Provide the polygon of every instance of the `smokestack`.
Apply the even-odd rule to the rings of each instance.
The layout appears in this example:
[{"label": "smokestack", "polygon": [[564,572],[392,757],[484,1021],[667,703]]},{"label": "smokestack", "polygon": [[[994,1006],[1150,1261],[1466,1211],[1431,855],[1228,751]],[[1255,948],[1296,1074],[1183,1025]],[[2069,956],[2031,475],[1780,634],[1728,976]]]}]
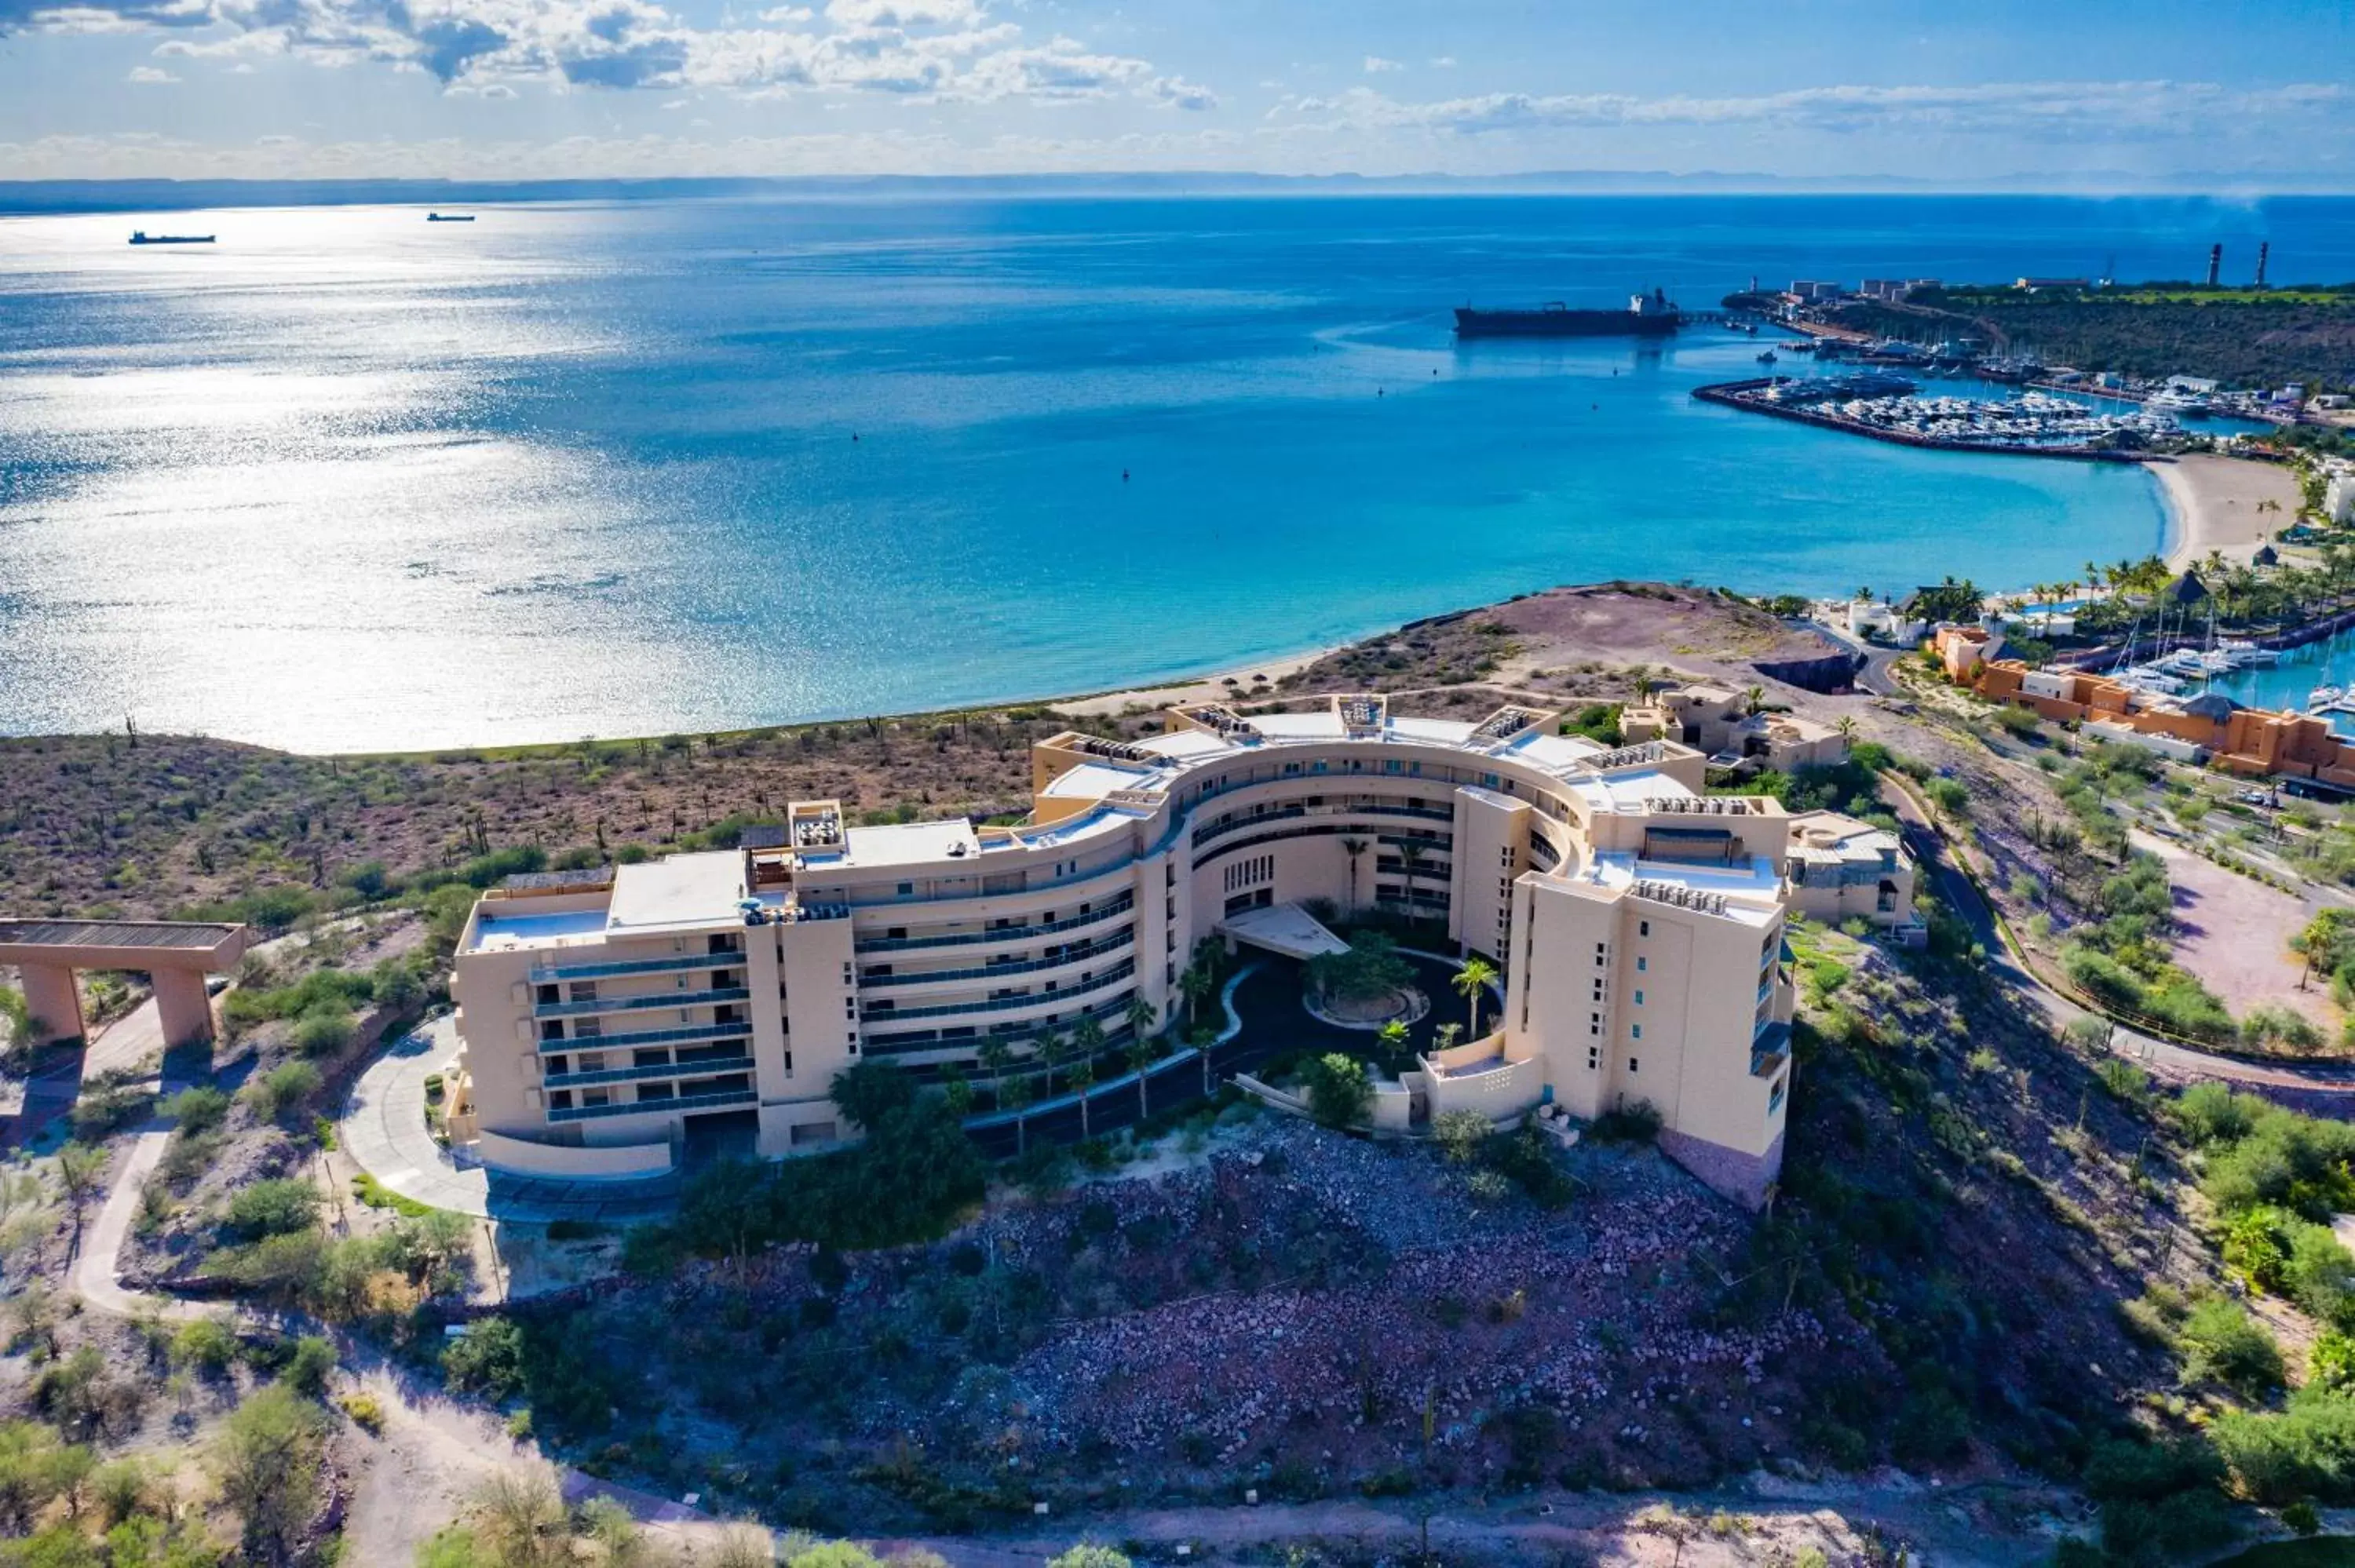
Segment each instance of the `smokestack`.
[{"label": "smokestack", "polygon": [[2221,243],[2211,244],[2206,281],[2208,287],[2214,288],[2218,286],[2220,277],[2222,249]]},{"label": "smokestack", "polygon": [[2259,290],[2266,288],[2266,273],[2269,252],[2269,241],[2261,241],[2259,249],[2254,278],[2254,287]]}]

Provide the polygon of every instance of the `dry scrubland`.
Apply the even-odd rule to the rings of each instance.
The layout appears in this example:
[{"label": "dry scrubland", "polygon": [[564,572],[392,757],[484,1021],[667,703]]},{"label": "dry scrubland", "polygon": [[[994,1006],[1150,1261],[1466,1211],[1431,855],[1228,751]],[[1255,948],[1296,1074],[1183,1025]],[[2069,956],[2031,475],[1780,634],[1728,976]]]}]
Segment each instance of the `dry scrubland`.
[{"label": "dry scrubland", "polygon": [[[0,1287],[14,1313],[0,1394],[0,1451],[144,1455],[190,1534],[261,1561],[312,1559],[346,1514],[377,1531],[355,1562],[403,1563],[488,1462],[458,1412],[484,1407],[584,1473],[818,1531],[1039,1538],[1036,1501],[1070,1526],[1264,1555],[1271,1526],[1220,1522],[1248,1488],[1334,1563],[1401,1552],[1396,1516],[1432,1505],[1493,1521],[1450,1551],[1467,1561],[1592,1550],[1667,1563],[1884,1554],[1852,1528],[1687,1521],[1621,1493],[1721,1486],[1747,1473],[1940,1541],[1955,1561],[2035,1561],[2062,1530],[2101,1531],[2123,1566],[2222,1538],[2226,1497],[2349,1499],[2354,1413],[2355,1267],[2317,1220],[2354,1202],[2339,1134],[2227,1098],[2184,1108],[2132,1066],[2074,1048],[1972,959],[1966,932],[1942,919],[1930,952],[1895,959],[1841,932],[1797,931],[1800,1070],[1784,1187],[1764,1219],[1721,1205],[1645,1145],[1640,1118],[1558,1156],[1524,1139],[1376,1147],[1221,1101],[1072,1155],[1040,1152],[988,1180],[898,1132],[782,1172],[719,1171],[671,1224],[630,1233],[512,1234],[510,1250],[602,1259],[616,1278],[506,1306],[454,1349],[441,1326],[508,1276],[448,1222],[323,1184],[318,1111],[380,1025],[425,1001],[472,888],[519,865],[718,842],[794,797],[839,795],[859,814],[1009,813],[1023,804],[1028,742],[1066,721],[1033,708],[496,754],[318,760],[168,736],[0,744],[0,908],[155,914],[217,906],[304,927],[243,977],[218,1095],[186,1103],[127,1243],[132,1278],[225,1289],[295,1316],[239,1347],[62,1309],[56,1289],[103,1168],[17,1172],[0,1224]],[[1691,589],[1620,584],[1538,595],[1369,639],[1257,694],[1273,704],[1371,686],[1412,711],[1476,714],[1508,698],[1577,707],[1625,700],[1639,673],[1699,674],[1859,728],[1910,758],[1955,830],[1973,836],[2014,919],[2056,958],[2099,935],[2122,963],[2168,964],[2155,889],[2109,818],[2184,801],[2114,758],[2074,759],[1925,684],[1913,705],[1813,696],[1760,680],[1751,663],[1823,652],[1757,609]],[[219,1483],[230,1413],[254,1404],[293,1433],[308,1478],[276,1513]],[[147,1088],[122,1082],[84,1097],[91,1140],[148,1114]],[[839,1224],[888,1191],[916,1222],[881,1246],[853,1245]],[[1887,1460],[1950,1483],[1938,1506],[1839,1478]],[[39,1483],[17,1523],[90,1534],[74,1500]],[[333,1328],[346,1358],[320,1403],[304,1334]],[[1154,723],[1136,711],[1086,721],[1128,734]],[[795,1204],[791,1194],[849,1192],[860,1203]],[[464,1406],[411,1405],[445,1386]]]}]

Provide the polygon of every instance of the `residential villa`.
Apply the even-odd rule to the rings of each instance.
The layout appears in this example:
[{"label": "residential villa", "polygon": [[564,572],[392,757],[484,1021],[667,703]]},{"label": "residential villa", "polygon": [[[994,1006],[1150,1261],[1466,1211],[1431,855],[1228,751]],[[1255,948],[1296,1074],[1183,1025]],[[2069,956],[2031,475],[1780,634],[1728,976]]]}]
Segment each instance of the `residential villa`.
[{"label": "residential villa", "polygon": [[1918,925],[1914,910],[1915,869],[1897,833],[1828,810],[1793,813],[1787,858],[1790,911],[1832,927],[1858,917],[1875,927],[1910,930]]},{"label": "residential villa", "polygon": [[1664,737],[1698,749],[1721,767],[1753,758],[1782,772],[1812,766],[1836,766],[1847,758],[1846,741],[1834,728],[1793,714],[1752,712],[1745,695],[1706,684],[1696,683],[1656,692],[1647,703],[1630,705],[1620,714],[1621,734],[1628,743]]},{"label": "residential villa", "polygon": [[[721,1118],[771,1157],[827,1148],[851,1134],[828,1096],[834,1075],[858,1060],[890,1060],[927,1077],[973,1067],[994,1042],[1020,1055],[1091,1018],[1116,1043],[1139,1012],[1156,1028],[1170,1017],[1191,948],[1204,937],[1296,958],[1333,937],[1302,906],[1422,916],[1505,973],[1492,1033],[1424,1060],[1419,1111],[1472,1103],[1501,1119],[1550,1103],[1584,1118],[1642,1100],[1660,1114],[1664,1150],[1725,1194],[1756,1203],[1779,1171],[1791,1075],[1792,987],[1782,937],[1786,909],[1819,895],[1880,906],[1881,847],[1844,833],[1795,846],[1793,819],[1772,799],[1705,797],[1703,753],[1670,738],[1606,748],[1527,708],[1506,707],[1476,723],[1393,715],[1379,695],[1337,697],[1316,711],[1242,716],[1221,705],[1171,711],[1163,734],[1128,741],[1069,731],[1033,747],[1034,810],[1020,826],[977,828],[962,820],[856,828],[831,800],[793,803],[783,829],[750,835],[741,847],[596,871],[516,878],[479,900],[459,941],[453,985],[464,1046],[451,1127],[495,1168],[562,1177],[632,1175],[669,1169],[676,1139]],[[1872,881],[1851,895],[1838,877],[1869,853]]]}]

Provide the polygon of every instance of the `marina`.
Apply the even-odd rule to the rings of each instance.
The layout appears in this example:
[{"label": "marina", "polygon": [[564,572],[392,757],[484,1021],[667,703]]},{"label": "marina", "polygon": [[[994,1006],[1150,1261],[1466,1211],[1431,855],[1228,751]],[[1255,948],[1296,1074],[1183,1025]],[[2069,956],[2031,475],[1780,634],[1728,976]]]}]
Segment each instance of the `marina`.
[{"label": "marina", "polygon": [[1697,387],[1695,398],[1905,445],[1943,450],[2009,453],[2126,462],[2141,461],[2151,447],[2182,433],[2171,416],[2145,410],[2105,412],[2073,399],[2033,391],[2003,399],[1922,394],[1917,382],[1886,372],[1870,371],[1799,379],[1774,376]]}]

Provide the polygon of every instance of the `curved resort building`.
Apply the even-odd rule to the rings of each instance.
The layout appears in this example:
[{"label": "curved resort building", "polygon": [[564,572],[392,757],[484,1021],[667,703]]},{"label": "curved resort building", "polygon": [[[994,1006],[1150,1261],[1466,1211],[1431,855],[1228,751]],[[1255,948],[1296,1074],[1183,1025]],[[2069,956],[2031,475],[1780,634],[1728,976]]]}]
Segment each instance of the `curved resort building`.
[{"label": "curved resort building", "polygon": [[793,803],[783,828],[753,832],[740,849],[513,880],[479,901],[460,942],[453,982],[464,1048],[451,1123],[490,1166],[537,1176],[624,1176],[670,1169],[672,1146],[702,1118],[726,1118],[770,1157],[820,1150],[850,1134],[827,1096],[834,1075],[858,1058],[970,1069],[994,1037],[1020,1055],[1041,1031],[1068,1033],[1089,1017],[1118,1042],[1137,998],[1166,1022],[1192,947],[1206,936],[1298,955],[1306,900],[1442,921],[1451,942],[1490,959],[1506,976],[1492,1033],[1423,1059],[1402,1121],[1470,1104],[1502,1120],[1550,1102],[1584,1118],[1643,1100],[1658,1111],[1665,1150],[1721,1192],[1754,1204],[1779,1171],[1790,1071],[1791,984],[1783,943],[1792,822],[1773,799],[1704,797],[1702,753],[1666,739],[1612,748],[1558,731],[1552,715],[1508,706],[1476,723],[1391,715],[1381,696],[1346,696],[1319,711],[1242,717],[1219,705],[1171,711],[1163,734],[1128,743],[1064,732],[1032,747],[1033,812],[1021,826],[976,828],[963,821],[850,828],[836,801]]}]

